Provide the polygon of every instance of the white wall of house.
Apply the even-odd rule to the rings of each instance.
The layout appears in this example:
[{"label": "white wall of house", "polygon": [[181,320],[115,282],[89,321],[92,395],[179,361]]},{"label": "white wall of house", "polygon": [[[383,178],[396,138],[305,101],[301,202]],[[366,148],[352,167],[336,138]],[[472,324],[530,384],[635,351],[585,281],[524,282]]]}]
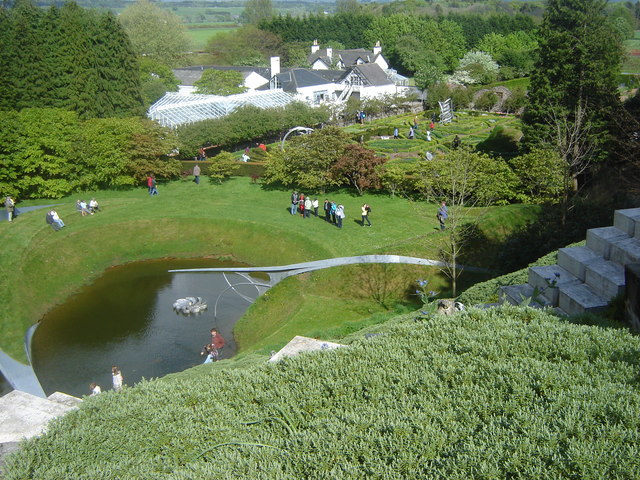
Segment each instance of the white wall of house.
[{"label": "white wall of house", "polygon": [[387,70],[389,67],[389,66],[385,59],[384,59],[381,55],[377,57],[374,63],[378,64],[383,70]]},{"label": "white wall of house", "polygon": [[341,91],[343,87],[340,84],[328,83],[326,84],[318,85],[307,87],[299,87],[297,93],[297,98],[302,101],[311,105],[316,105],[325,101],[331,101],[335,99],[337,89]]},{"label": "white wall of house", "polygon": [[401,90],[398,89],[402,89],[405,87],[396,87],[396,85],[390,84],[391,85],[376,86],[360,87],[360,98],[363,99],[377,97],[387,95],[392,95],[397,93]]},{"label": "white wall of house", "polygon": [[244,86],[250,90],[254,90],[268,83],[270,79],[267,79],[255,72],[251,72],[244,80]]}]

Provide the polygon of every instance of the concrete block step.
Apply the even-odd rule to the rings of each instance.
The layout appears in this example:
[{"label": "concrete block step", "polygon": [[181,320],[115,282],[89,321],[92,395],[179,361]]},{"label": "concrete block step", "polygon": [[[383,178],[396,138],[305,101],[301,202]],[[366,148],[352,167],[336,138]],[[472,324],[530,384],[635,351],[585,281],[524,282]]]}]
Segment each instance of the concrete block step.
[{"label": "concrete block step", "polygon": [[55,392],[48,396],[47,399],[57,403],[71,408],[76,407],[83,401],[80,398],[73,396],[60,392]]},{"label": "concrete block step", "polygon": [[559,289],[559,308],[569,315],[574,315],[591,312],[594,313],[605,309],[608,305],[608,300],[602,297],[595,292],[587,284],[581,284],[577,285],[568,285]]},{"label": "concrete block step", "polygon": [[623,265],[640,262],[640,239],[634,237],[613,242],[610,247],[610,255],[607,259]]},{"label": "concrete block step", "polygon": [[614,227],[615,227],[623,231],[632,237],[640,237],[640,208],[632,208],[630,209],[615,210],[614,215]]},{"label": "concrete block step", "polygon": [[625,292],[625,279],[624,268],[621,264],[601,259],[586,266],[586,276],[585,283],[590,287],[599,295],[609,301],[615,297]]},{"label": "concrete block step", "polygon": [[585,246],[580,246],[576,247],[566,247],[558,250],[557,259],[558,265],[566,270],[579,279],[584,282],[586,273],[585,268],[589,263],[602,259],[602,256],[597,254],[592,250]]},{"label": "concrete block step", "polygon": [[610,259],[612,244],[627,240],[631,238],[627,233],[615,227],[611,226],[612,227],[605,227],[590,229],[587,232],[586,245],[597,254],[608,260]]},{"label": "concrete block step", "polygon": [[540,294],[544,296],[553,307],[558,306],[558,297],[559,287],[565,285],[576,285],[582,283],[582,281],[565,269],[556,264],[551,266],[541,266],[531,267],[528,272],[528,284],[535,289],[537,287]]},{"label": "concrete block step", "polygon": [[528,284],[522,284],[518,285],[509,285],[500,287],[499,296],[501,304],[508,303],[514,305],[521,305],[531,299],[528,305],[533,307],[540,308],[552,306],[549,300],[541,293],[536,294],[534,287]]}]

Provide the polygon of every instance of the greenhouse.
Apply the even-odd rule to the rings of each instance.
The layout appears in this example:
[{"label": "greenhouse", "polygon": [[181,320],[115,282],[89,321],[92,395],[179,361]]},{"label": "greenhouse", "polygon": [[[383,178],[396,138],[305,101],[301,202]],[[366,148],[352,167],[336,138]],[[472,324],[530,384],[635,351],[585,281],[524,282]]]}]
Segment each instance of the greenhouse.
[{"label": "greenhouse", "polygon": [[261,108],[271,108],[285,106],[295,100],[294,96],[279,89],[260,91],[253,91],[241,94],[227,96],[192,94],[186,94],[174,92],[168,92],[159,100],[150,107],[147,113],[148,118],[155,120],[164,126],[175,128],[183,124],[224,117],[242,106],[251,105]]}]

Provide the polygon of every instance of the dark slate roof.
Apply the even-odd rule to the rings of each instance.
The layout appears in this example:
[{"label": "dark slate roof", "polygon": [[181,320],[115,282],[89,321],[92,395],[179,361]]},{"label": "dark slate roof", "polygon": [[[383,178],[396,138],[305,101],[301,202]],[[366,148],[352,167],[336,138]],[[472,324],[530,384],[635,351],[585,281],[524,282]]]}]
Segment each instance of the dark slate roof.
[{"label": "dark slate roof", "polygon": [[370,85],[375,86],[379,86],[393,84],[394,82],[390,80],[385,72],[378,64],[374,63],[370,63],[368,64],[363,64],[352,67],[352,70],[360,74],[366,78]]},{"label": "dark slate roof", "polygon": [[243,74],[243,78],[245,78],[254,72],[269,80],[271,76],[269,67],[234,66],[193,66],[191,67],[186,67],[173,69],[174,74],[178,80],[180,85],[193,86],[195,81],[200,79],[204,70],[212,69],[219,70],[227,70],[237,71]]},{"label": "dark slate roof", "polygon": [[[346,72],[343,70],[317,70],[298,68],[292,68],[284,71],[277,75],[277,77],[281,84],[282,88],[285,92],[291,92],[295,93],[300,88],[331,83],[335,83],[345,76]],[[264,88],[269,88],[265,84]]]},{"label": "dark slate roof", "polygon": [[375,54],[371,51],[362,48],[358,49],[342,50],[333,50],[332,54],[332,58],[329,58],[327,54],[327,49],[325,48],[313,53],[308,56],[308,62],[312,64],[319,59],[323,61],[327,66],[331,65],[333,59],[337,59],[339,58],[346,68],[358,64],[358,60],[361,59],[363,63],[374,63],[378,57],[382,56],[382,54]]}]

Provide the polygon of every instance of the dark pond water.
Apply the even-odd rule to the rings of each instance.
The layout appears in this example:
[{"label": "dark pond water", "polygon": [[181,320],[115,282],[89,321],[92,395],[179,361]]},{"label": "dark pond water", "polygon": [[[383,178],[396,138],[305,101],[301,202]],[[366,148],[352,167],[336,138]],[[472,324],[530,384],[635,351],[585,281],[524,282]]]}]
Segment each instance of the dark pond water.
[{"label": "dark pond water", "polygon": [[[222,274],[211,273],[171,274],[167,270],[181,268],[242,266],[236,263],[227,263],[206,259],[165,259],[129,264],[109,270],[93,284],[84,288],[64,304],[54,309],[43,318],[32,340],[32,358],[34,369],[46,394],[59,391],[78,396],[89,394],[89,383],[96,382],[105,390],[112,388],[111,365],[120,366],[126,384],[131,385],[143,378],[159,377],[203,363],[199,352],[210,339],[210,328],[217,328],[227,342],[220,358],[229,358],[235,354],[236,347],[232,334],[234,324],[251,303],[228,289],[218,301],[217,318],[214,319],[214,304],[219,295],[229,287]],[[209,308],[198,315],[184,316],[175,312],[172,307],[175,300],[187,296],[199,296],[207,301]],[[256,288],[248,285],[236,287],[240,293],[252,298],[257,296]],[[229,281],[234,284],[247,281],[236,274],[226,274]]]}]

